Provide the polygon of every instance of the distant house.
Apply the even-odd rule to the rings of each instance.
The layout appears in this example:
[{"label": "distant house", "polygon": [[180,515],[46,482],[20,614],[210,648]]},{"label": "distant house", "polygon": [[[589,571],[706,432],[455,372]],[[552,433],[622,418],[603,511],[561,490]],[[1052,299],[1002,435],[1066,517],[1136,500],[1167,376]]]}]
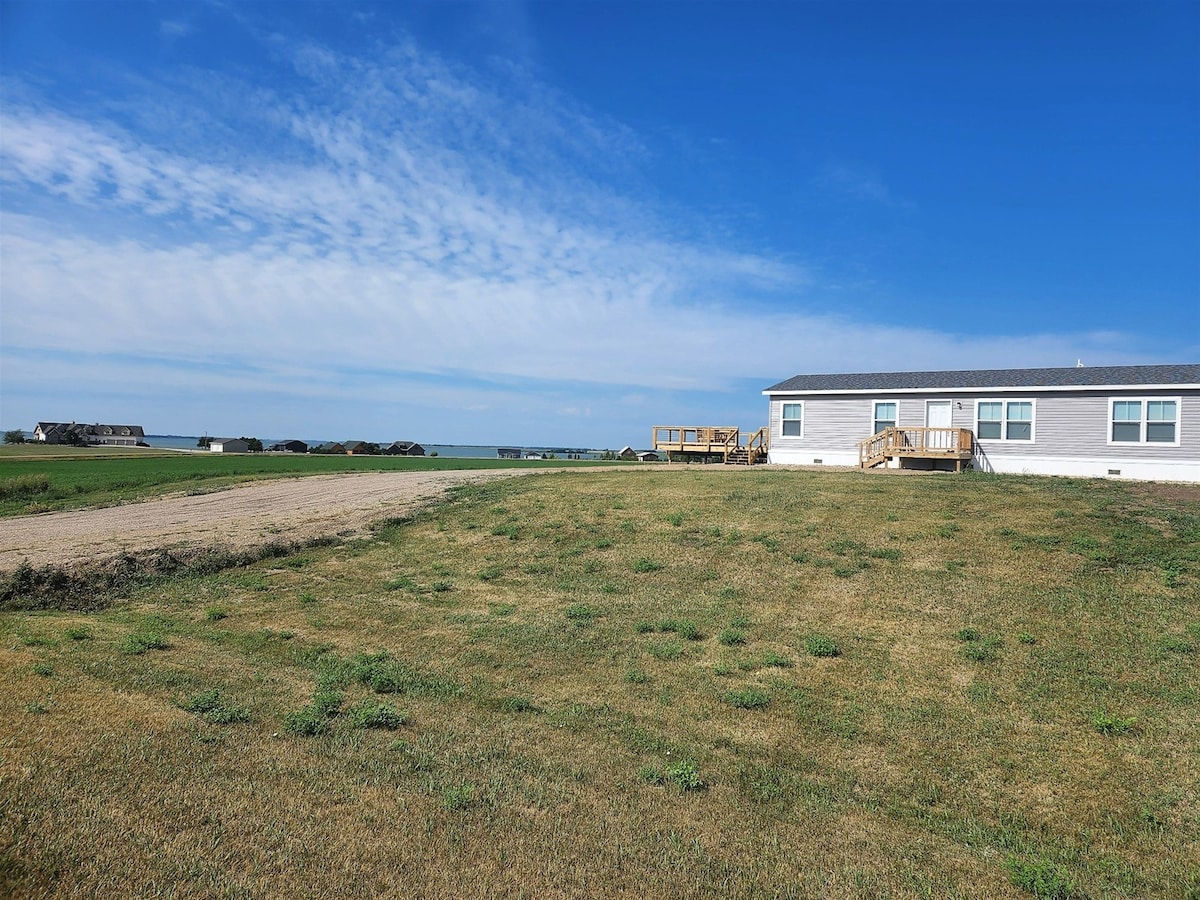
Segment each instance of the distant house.
[{"label": "distant house", "polygon": [[543,454],[536,451],[528,451],[524,453],[524,459],[539,460],[544,458]]},{"label": "distant house", "polygon": [[210,452],[225,453],[244,453],[249,451],[249,445],[246,440],[239,438],[211,438],[209,445]]},{"label": "distant house", "polygon": [[347,455],[353,455],[357,453],[362,454],[367,453],[368,447],[367,442],[361,441],[348,441],[343,443],[344,451]]},{"label": "distant house", "polygon": [[425,456],[425,450],[420,444],[410,441],[403,441],[397,440],[384,449],[383,453],[390,455],[419,456]]},{"label": "distant house", "polygon": [[145,434],[142,426],[130,425],[86,424],[38,422],[34,432],[34,439],[49,444],[74,444],[98,446],[136,446],[144,443]]},{"label": "distant house", "polygon": [[346,450],[344,445],[338,442],[330,442],[312,447],[309,452],[316,454],[333,454],[331,455],[345,454]]},{"label": "distant house", "polygon": [[269,449],[270,452],[281,452],[304,453],[308,452],[308,444],[299,440],[287,440],[272,445]]},{"label": "distant house", "polygon": [[637,459],[643,462],[656,462],[660,460],[658,454],[653,451],[644,451],[636,454]]},{"label": "distant house", "polygon": [[502,448],[497,448],[497,454],[498,458],[507,459],[522,459],[522,451],[517,448]]},{"label": "distant house", "polygon": [[915,372],[796,376],[762,391],[769,401],[770,463],[913,467],[969,466],[991,472],[1200,481],[1200,364]]},{"label": "distant house", "polygon": [[638,458],[638,454],[632,447],[627,445],[617,452],[617,456],[619,459],[628,460],[634,460]]}]

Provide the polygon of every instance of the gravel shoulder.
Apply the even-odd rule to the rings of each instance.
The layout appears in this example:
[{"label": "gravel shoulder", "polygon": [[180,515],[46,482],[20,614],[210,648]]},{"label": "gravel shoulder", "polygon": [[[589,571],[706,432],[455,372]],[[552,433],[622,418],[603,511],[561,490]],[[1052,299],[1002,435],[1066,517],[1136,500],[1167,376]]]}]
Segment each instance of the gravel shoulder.
[{"label": "gravel shoulder", "polygon": [[0,519],[0,570],[12,571],[24,560],[35,566],[51,564],[66,565],[107,558],[123,552],[217,546],[244,548],[280,538],[297,541],[328,535],[357,533],[381,518],[404,515],[441,498],[449,486],[563,471],[556,469],[490,470],[346,474],[251,482],[213,493],[167,497],[103,508],[67,511]]}]

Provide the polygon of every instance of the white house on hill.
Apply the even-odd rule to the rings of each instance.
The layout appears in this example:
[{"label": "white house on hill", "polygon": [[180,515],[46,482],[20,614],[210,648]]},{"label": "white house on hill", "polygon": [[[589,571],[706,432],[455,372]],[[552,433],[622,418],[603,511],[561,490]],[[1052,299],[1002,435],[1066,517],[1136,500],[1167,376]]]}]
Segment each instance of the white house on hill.
[{"label": "white house on hill", "polygon": [[770,463],[939,467],[972,465],[982,471],[1200,482],[1200,364],[1173,365],[798,375],[762,391],[769,401]]}]

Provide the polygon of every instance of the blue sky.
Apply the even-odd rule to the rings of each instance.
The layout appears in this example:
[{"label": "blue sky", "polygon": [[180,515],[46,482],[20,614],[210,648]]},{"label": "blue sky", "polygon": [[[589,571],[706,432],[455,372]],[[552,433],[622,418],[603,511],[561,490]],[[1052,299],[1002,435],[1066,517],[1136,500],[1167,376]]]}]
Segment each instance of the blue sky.
[{"label": "blue sky", "polygon": [[1193,2],[759,2],[65,3],[0,3],[0,426],[32,428],[38,419],[143,423],[147,431],[599,447],[646,446],[652,424],[735,424],[749,431],[766,422],[764,387],[799,373],[1200,361],[1200,5]]}]

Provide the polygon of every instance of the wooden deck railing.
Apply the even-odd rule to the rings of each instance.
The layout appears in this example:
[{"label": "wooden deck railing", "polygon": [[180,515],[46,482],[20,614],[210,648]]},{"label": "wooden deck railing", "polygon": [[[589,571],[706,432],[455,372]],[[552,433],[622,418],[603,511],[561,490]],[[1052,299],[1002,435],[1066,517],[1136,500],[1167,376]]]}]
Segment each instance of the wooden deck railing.
[{"label": "wooden deck railing", "polygon": [[655,425],[652,434],[652,445],[655,450],[666,452],[670,458],[671,453],[694,454],[704,456],[720,456],[724,462],[754,463],[766,457],[769,429],[765,426],[749,436],[749,443],[741,444],[742,433],[739,428],[732,426],[659,426]]},{"label": "wooden deck railing", "polygon": [[870,467],[892,457],[911,458],[947,458],[961,461],[971,459],[974,453],[973,433],[968,429],[955,428],[906,427],[890,427],[858,443],[860,467]]}]

